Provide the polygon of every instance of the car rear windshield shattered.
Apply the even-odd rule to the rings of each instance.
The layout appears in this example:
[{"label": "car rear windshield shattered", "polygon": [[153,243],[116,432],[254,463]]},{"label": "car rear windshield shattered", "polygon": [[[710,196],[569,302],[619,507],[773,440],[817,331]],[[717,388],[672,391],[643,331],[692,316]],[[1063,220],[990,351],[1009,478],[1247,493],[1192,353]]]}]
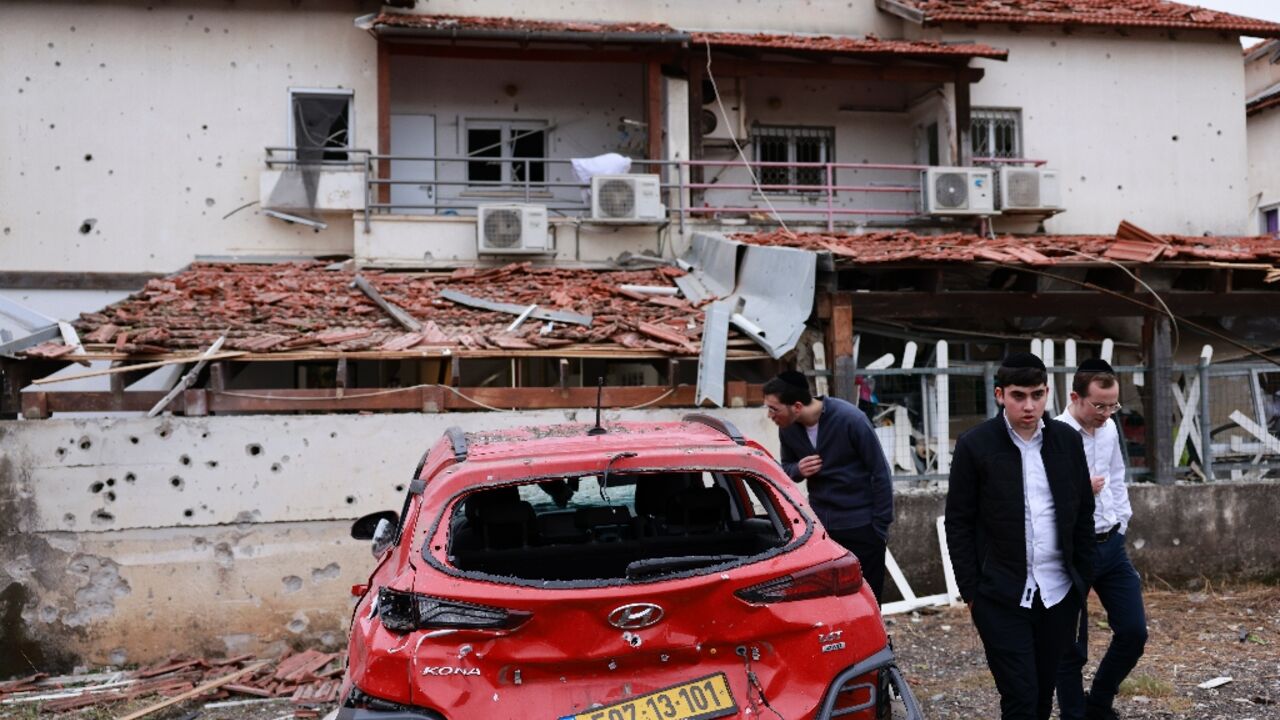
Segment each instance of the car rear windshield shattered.
[{"label": "car rear windshield shattered", "polygon": [[449,561],[459,570],[535,581],[644,580],[745,560],[785,545],[792,534],[765,483],[752,475],[714,471],[667,471],[655,473],[609,474],[605,482],[600,475],[535,479],[520,485],[481,489],[466,496],[449,519]]}]

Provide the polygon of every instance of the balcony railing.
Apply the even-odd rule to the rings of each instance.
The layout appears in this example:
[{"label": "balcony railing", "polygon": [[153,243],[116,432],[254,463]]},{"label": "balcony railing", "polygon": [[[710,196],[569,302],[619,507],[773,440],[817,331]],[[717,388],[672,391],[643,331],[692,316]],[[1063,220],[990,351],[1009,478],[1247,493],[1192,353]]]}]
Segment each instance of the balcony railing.
[{"label": "balcony railing", "polygon": [[[658,174],[669,218],[683,226],[687,219],[711,217],[748,217],[760,214],[808,218],[834,232],[838,219],[853,217],[919,217],[922,213],[915,198],[921,191],[919,175],[930,166],[914,164],[866,163],[743,162],[739,160],[697,160],[677,161],[633,159],[631,172]],[[537,202],[553,213],[573,217],[591,213],[587,192],[591,184],[574,178],[570,159],[384,155],[353,148],[346,160],[319,160],[321,170],[363,168],[365,183],[363,220],[368,233],[373,215],[421,211],[449,215],[474,213],[477,205],[486,202]],[[506,165],[511,181],[469,180],[467,167],[478,162]],[[432,177],[390,177],[392,163],[431,163],[435,170]],[[267,167],[316,165],[295,160],[293,148],[268,148]],[[429,202],[391,201],[391,187],[417,186],[425,189]],[[1016,165],[1043,166],[1046,161],[1020,158],[974,158],[973,165]],[[772,178],[812,178],[818,182],[759,182],[771,174]],[[912,198],[910,205],[885,201],[887,197]]]}]

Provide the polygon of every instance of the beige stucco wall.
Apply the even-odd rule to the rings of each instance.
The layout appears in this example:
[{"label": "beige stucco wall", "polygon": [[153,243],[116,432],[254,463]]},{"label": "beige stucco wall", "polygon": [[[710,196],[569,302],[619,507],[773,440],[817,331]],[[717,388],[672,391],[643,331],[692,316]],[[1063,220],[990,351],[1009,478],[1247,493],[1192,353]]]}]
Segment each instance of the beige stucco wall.
[{"label": "beige stucco wall", "polygon": [[[368,148],[376,144],[376,42],[351,22],[361,13],[360,3],[338,1],[297,3],[276,0],[252,3],[0,2],[0,86],[4,99],[0,122],[0,268],[7,270],[86,271],[174,271],[198,255],[350,253],[351,223],[340,215],[322,232],[268,218],[251,206],[223,220],[225,214],[258,198],[265,146],[287,144],[290,88],[345,88],[355,90],[354,144]],[[79,229],[89,218],[95,222],[86,234]]]},{"label": "beige stucco wall", "polygon": [[1234,37],[1189,33],[1179,34],[1175,40],[1161,33],[1076,30],[1068,34],[1058,29],[1010,31],[992,26],[952,27],[922,34],[952,40],[974,40],[1010,50],[1008,62],[974,61],[986,70],[986,77],[971,89],[974,107],[1022,108],[1024,156],[1048,161],[1048,166],[1061,171],[1066,212],[1045,223],[1050,233],[1112,233],[1123,218],[1154,232],[1189,234],[1237,234],[1252,230],[1246,199],[1248,188],[1244,111],[1244,80],[1239,43]]},{"label": "beige stucco wall", "polygon": [[1263,209],[1280,203],[1280,168],[1274,160],[1274,150],[1280,146],[1280,108],[1272,108],[1248,117],[1249,175],[1249,204],[1250,218],[1249,233],[1258,233],[1264,229],[1259,212]]}]

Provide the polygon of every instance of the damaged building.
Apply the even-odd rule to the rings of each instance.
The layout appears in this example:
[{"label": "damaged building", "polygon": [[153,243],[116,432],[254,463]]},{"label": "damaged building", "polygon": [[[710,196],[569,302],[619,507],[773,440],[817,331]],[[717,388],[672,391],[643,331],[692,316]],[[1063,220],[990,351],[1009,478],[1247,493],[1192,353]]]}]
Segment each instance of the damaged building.
[{"label": "damaged building", "polygon": [[934,523],[955,437],[994,410],[990,382],[1000,356],[1030,346],[1052,367],[1059,410],[1077,360],[1108,356],[1122,371],[1122,420],[1134,489],[1135,563],[1163,577],[1274,577],[1280,402],[1276,188],[1252,148],[1268,131],[1274,40],[1241,58],[1240,36],[1280,38],[1280,25],[1174,3],[873,0],[807,3],[612,3],[586,10],[572,3],[281,1],[249,4],[13,2],[0,6],[6,112],[0,122],[0,379],[0,646],[0,676],[83,663],[148,663],[179,651],[229,656],[344,644],[350,587],[367,578],[368,548],[346,535],[352,518],[399,505],[421,449],[453,425],[469,431],[589,419],[600,379],[606,418],[677,419],[693,407],[711,408],[774,450],[777,435],[762,408],[761,384],[783,367],[807,371],[819,391],[864,402],[900,483],[899,523],[889,546],[918,590],[942,585]]}]

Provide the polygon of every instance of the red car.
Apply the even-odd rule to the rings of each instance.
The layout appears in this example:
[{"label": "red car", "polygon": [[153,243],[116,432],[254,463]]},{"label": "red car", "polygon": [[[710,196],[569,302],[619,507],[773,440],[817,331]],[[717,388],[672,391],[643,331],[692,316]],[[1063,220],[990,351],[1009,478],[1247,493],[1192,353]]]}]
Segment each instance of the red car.
[{"label": "red car", "polygon": [[912,719],[922,715],[898,669],[873,596],[863,584],[858,560],[829,538],[796,488],[762,446],[744,439],[732,425],[705,415],[689,415],[680,423],[553,426],[468,434],[454,428],[424,455],[400,512],[377,513],[355,522],[353,537],[372,540],[378,564],[366,586],[358,586],[339,719],[699,720],[724,717],[805,718],[885,718],[895,707]]}]

